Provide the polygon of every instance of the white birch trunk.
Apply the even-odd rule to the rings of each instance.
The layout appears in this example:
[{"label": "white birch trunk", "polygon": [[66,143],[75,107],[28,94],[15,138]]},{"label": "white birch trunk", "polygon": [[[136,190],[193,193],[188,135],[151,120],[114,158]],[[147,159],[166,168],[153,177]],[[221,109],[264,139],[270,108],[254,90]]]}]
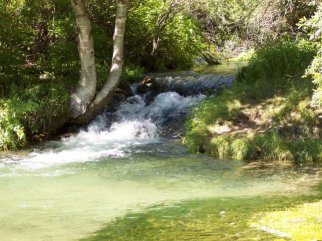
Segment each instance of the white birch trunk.
[{"label": "white birch trunk", "polygon": [[106,82],[101,91],[97,94],[95,98],[83,114],[77,117],[73,122],[80,123],[86,123],[97,115],[102,108],[111,101],[114,91],[118,86],[120,82],[120,78],[122,71],[124,59],[123,58],[123,53],[125,26],[126,21],[128,0],[117,0],[117,8],[115,28],[114,32],[113,41],[113,55],[111,68]]},{"label": "white birch trunk", "polygon": [[95,59],[94,52],[94,42],[93,40],[91,23],[85,6],[83,0],[71,0],[72,7],[75,15],[78,35],[78,49],[80,60],[81,66],[80,79],[78,83],[76,90],[71,94],[70,112],[71,118],[76,118],[86,112],[88,106],[92,101],[95,95],[97,78],[96,75]]}]

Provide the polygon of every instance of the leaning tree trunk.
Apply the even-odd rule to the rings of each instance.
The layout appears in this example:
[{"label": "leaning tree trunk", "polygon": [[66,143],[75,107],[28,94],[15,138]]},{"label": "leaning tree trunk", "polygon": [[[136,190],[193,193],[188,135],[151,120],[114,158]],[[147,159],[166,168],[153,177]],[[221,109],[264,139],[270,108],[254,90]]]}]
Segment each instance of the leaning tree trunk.
[{"label": "leaning tree trunk", "polygon": [[128,0],[117,0],[117,7],[115,28],[114,32],[113,41],[113,52],[112,63],[110,71],[107,79],[105,84],[99,93],[95,97],[87,107],[85,111],[72,120],[73,123],[82,124],[86,123],[95,117],[112,99],[114,91],[118,86],[120,82],[120,78],[124,61],[123,56],[123,51],[125,27],[127,12]]},{"label": "leaning tree trunk", "polygon": [[94,43],[92,33],[92,29],[90,19],[85,6],[83,0],[71,0],[71,2],[76,19],[76,23],[78,35],[78,49],[80,60],[81,66],[80,79],[77,88],[71,96],[70,112],[71,118],[76,118],[86,112],[88,106],[92,101],[95,95],[96,89],[96,72],[94,50]]}]

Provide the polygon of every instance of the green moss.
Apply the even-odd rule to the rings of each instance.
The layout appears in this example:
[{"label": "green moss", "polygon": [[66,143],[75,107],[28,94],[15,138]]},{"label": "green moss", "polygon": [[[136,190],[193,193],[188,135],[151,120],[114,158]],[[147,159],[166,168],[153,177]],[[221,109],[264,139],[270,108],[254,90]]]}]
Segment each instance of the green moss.
[{"label": "green moss", "polygon": [[257,221],[251,224],[254,227],[265,229],[269,228],[271,230],[278,230],[278,231],[286,234],[294,240],[320,240],[322,237],[322,201],[318,201],[313,203],[305,203],[289,209],[281,211],[275,211],[257,214],[262,217]]}]

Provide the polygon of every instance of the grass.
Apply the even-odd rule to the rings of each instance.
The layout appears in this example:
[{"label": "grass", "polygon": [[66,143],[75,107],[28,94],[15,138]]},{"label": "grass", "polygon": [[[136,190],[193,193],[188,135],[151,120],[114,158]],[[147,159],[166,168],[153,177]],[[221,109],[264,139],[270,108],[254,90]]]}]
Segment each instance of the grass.
[{"label": "grass", "polygon": [[206,153],[216,157],[225,158],[247,160],[251,161],[260,159],[267,160],[290,160],[296,162],[318,162],[322,161],[321,121],[318,117],[318,110],[312,109],[310,105],[313,86],[310,79],[301,77],[312,59],[314,54],[303,47],[303,43],[292,42],[288,39],[283,39],[278,42],[265,46],[255,53],[248,66],[242,70],[237,80],[231,88],[223,90],[220,94],[205,101],[198,107],[194,111],[186,123],[186,130],[184,141],[193,152]]},{"label": "grass", "polygon": [[[271,196],[260,196],[249,198],[242,198],[208,199],[189,201],[179,203],[170,207],[158,206],[153,207],[145,212],[130,214],[115,220],[82,241],[102,241],[106,240],[121,241],[139,241],[166,240],[170,241],[175,240],[244,240],[283,240],[296,240],[301,241],[322,239],[321,222],[322,204],[319,200],[321,197],[321,191],[316,195],[291,197]],[[288,234],[283,238],[281,234]]]}]

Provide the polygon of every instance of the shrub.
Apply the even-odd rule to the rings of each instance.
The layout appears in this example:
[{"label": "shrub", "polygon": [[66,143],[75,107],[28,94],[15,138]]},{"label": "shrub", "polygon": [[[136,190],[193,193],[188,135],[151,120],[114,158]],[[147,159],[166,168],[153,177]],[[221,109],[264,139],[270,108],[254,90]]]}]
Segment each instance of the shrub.
[{"label": "shrub", "polygon": [[322,19],[322,3],[320,3],[318,8],[314,16],[309,19],[304,18],[300,23],[300,27],[304,30],[310,35],[310,39],[313,40],[312,42],[316,43],[317,47],[320,49],[318,53],[315,57],[311,64],[308,68],[306,72],[306,76],[310,76],[313,78],[313,82],[316,86],[314,93],[312,97],[312,106],[316,107],[321,109],[322,107],[322,54],[322,37],[321,33]]},{"label": "shrub", "polygon": [[262,46],[258,48],[253,56],[250,60],[248,66],[244,68],[239,77],[239,81],[256,82],[260,81],[267,82],[271,85],[273,84],[275,88],[283,86],[287,83],[290,83],[286,81],[288,80],[300,78],[304,73],[306,68],[312,60],[312,59],[317,50],[313,46],[302,41],[297,41],[293,38],[286,36],[274,41],[269,41]]},{"label": "shrub", "polygon": [[53,84],[41,84],[29,86],[29,88],[22,90],[21,89],[12,87],[13,93],[10,98],[0,100],[0,149],[15,149],[23,146],[35,140],[40,139],[52,130],[51,129],[55,122],[64,117],[67,112],[67,106],[69,98],[68,92],[60,82]]},{"label": "shrub", "polygon": [[[186,123],[186,132],[184,140],[192,151],[203,151],[216,157],[249,160],[276,160],[281,161],[285,160],[317,162],[322,160],[321,153],[321,144],[320,133],[315,131],[319,125],[315,111],[310,108],[309,101],[312,91],[312,85],[308,78],[301,78],[314,55],[315,47],[305,41],[296,41],[287,36],[276,41],[268,43],[255,52],[248,66],[244,68],[231,88],[223,90],[220,94],[202,102],[194,111]],[[228,126],[229,131],[223,134],[217,131],[219,126]]]},{"label": "shrub", "polygon": [[322,144],[320,140],[312,138],[307,137],[305,138],[300,138],[297,140],[290,141],[288,144],[289,148],[292,153],[294,157],[294,161],[298,163],[307,161],[314,162],[321,162],[322,160]]}]

